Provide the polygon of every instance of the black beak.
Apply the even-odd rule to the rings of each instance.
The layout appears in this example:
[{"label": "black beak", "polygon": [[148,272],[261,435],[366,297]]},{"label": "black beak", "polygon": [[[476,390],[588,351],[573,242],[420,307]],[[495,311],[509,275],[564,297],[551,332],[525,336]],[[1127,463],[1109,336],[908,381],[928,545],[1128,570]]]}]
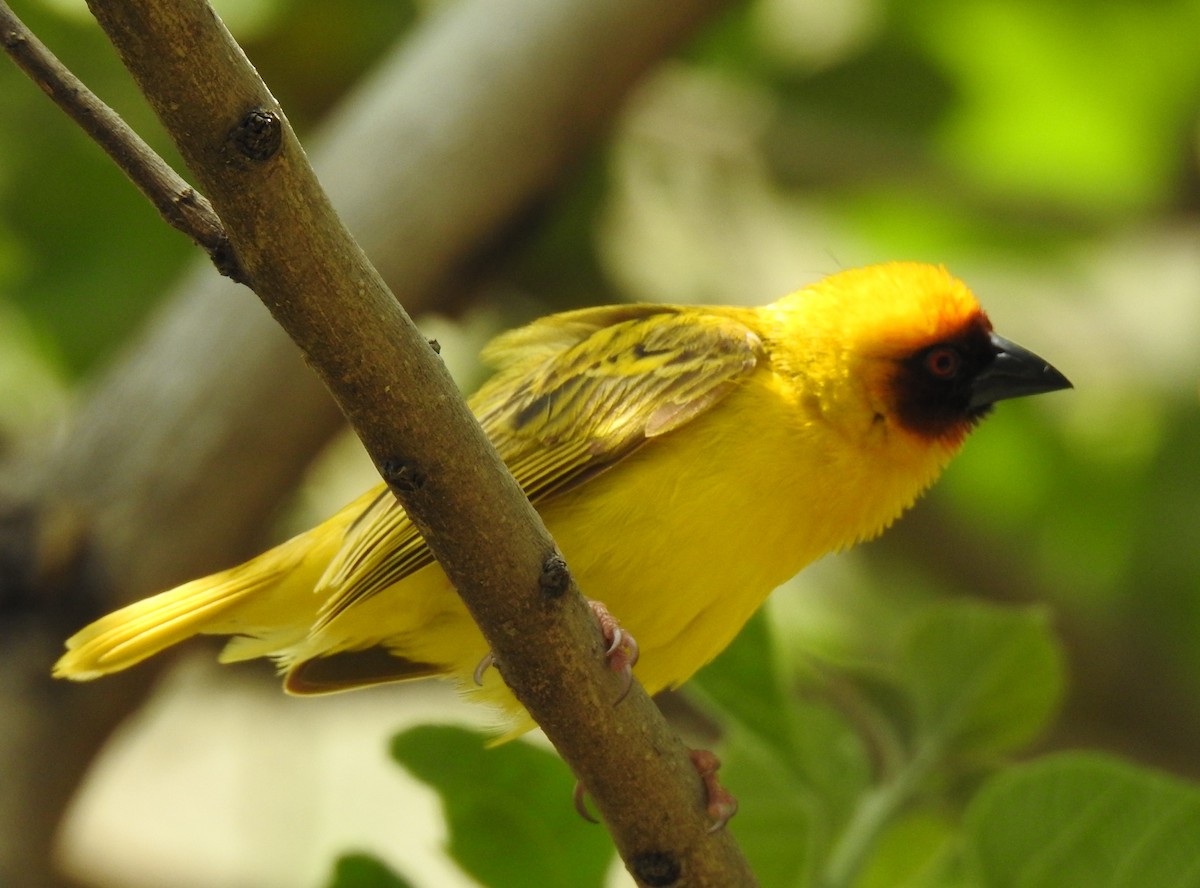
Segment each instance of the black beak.
[{"label": "black beak", "polygon": [[1018,345],[993,333],[990,338],[996,354],[993,362],[981,371],[972,382],[969,409],[977,410],[1001,400],[1072,388],[1071,383],[1057,370],[1042,358]]}]

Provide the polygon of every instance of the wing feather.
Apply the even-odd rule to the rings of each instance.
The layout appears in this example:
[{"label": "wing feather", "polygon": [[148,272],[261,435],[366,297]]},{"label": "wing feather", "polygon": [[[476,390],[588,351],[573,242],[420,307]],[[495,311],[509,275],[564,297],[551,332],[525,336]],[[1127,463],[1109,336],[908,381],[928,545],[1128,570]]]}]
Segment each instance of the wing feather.
[{"label": "wing feather", "polygon": [[[649,439],[672,432],[709,409],[755,369],[763,355],[762,340],[743,320],[746,310],[689,308],[655,305],[626,305],[589,309],[552,316],[498,337],[484,352],[484,359],[499,367],[497,373],[471,400],[472,409],[513,475],[534,504],[579,485],[622,460]],[[341,612],[434,561],[400,504],[381,486],[380,493],[347,531],[343,544],[315,590],[327,596],[315,629],[327,624]]]}]

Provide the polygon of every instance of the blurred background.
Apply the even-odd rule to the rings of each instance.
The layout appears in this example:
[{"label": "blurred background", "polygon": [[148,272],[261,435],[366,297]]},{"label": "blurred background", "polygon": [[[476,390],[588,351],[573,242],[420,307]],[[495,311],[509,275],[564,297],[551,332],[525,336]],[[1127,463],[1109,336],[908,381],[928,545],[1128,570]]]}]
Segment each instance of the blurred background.
[{"label": "blurred background", "polygon": [[[967,598],[1040,607],[1060,653],[1064,686],[1044,724],[1014,756],[1092,748],[1193,781],[1200,778],[1200,244],[1198,1],[1036,0],[753,0],[703,11],[629,82],[594,99],[605,115],[555,168],[421,284],[416,314],[466,390],[483,378],[474,356],[491,334],[551,310],[623,300],[764,303],[837,269],[896,258],[943,263],[972,286],[1000,331],[1048,358],[1075,383],[1075,391],[1000,406],[920,506],[878,541],[820,563],[771,599],[767,627],[800,687],[819,685],[821,676],[870,672],[884,660],[904,616],[935,600]],[[102,683],[59,691],[22,677],[12,725],[17,738],[88,736],[65,773],[87,773],[79,794],[61,786],[45,798],[75,798],[56,844],[65,875],[13,866],[14,885],[324,886],[338,854],[361,849],[418,885],[480,884],[447,857],[438,797],[387,757],[388,739],[408,723],[479,724],[483,718],[441,687],[404,687],[304,702],[283,698],[267,666],[215,667],[211,649],[197,643],[126,691]],[[36,557],[5,537],[6,569],[59,579],[93,558],[87,518],[126,499],[111,489],[80,509],[40,508],[63,492],[33,465],[94,458],[87,429],[100,413],[134,440],[156,411],[115,418],[101,395],[136,367],[139,344],[172,315],[175,296],[209,277],[192,246],[166,226],[109,162],[11,63],[0,65],[0,353],[0,431],[5,527],[22,525],[37,502]],[[343,179],[356,163],[328,123],[367,76],[386,92],[394,55],[435,44],[451,15],[467,21],[484,2],[229,0],[215,4],[317,158]],[[228,524],[232,540],[187,562],[167,541],[105,560],[107,581],[91,606],[52,607],[54,631],[74,628],[107,605],[225,565],[324,517],[374,481],[370,464],[326,405],[311,423],[297,415],[295,466],[241,516],[234,496],[212,520],[194,516],[182,495],[167,525]],[[25,0],[16,11],[80,76],[179,168],[172,150],[80,1]],[[1,640],[32,675],[44,676],[55,655],[53,644],[25,652],[22,627],[41,606],[12,578],[3,584]],[[381,185],[376,203],[348,219],[381,264],[412,246],[378,239],[406,204]],[[226,383],[183,421],[179,440],[208,436],[241,383]],[[52,738],[23,772],[1,777],[31,798],[57,762]],[[253,298],[232,288],[212,296],[177,331],[203,339],[210,315]],[[180,471],[173,450],[139,454],[146,489]],[[361,176],[405,161],[410,143],[374,144]],[[467,220],[479,212],[472,191],[437,198],[445,214]],[[127,565],[162,561],[177,569],[120,583]],[[255,467],[250,457],[224,461],[235,489]],[[562,126],[522,134],[530,147],[562,138]],[[114,724],[81,729],[87,707],[106,709]],[[403,302],[413,278],[388,276]],[[44,823],[57,823],[61,805],[48,802]],[[492,180],[509,175],[500,163],[481,172]],[[109,470],[91,462],[83,486]]]}]

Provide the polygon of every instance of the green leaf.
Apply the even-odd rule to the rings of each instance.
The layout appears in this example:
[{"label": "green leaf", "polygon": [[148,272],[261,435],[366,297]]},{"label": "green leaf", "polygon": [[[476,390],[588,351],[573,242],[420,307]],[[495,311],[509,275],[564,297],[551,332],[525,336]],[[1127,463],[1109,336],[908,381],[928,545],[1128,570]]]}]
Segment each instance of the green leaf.
[{"label": "green leaf", "polygon": [[717,712],[725,729],[720,751],[723,763],[722,782],[739,800],[739,815],[729,824],[763,886],[810,885],[817,865],[827,852],[840,828],[869,784],[871,768],[861,738],[837,711],[824,704],[800,699],[788,688],[766,620],[761,614],[752,619],[732,645],[687,688]]},{"label": "green leaf", "polygon": [[788,706],[791,702],[783,690],[774,646],[764,614],[760,611],[749,621],[730,646],[688,686],[689,690],[702,689],[708,703],[719,708],[725,720],[743,725],[754,732],[761,740],[777,747],[780,753],[790,752],[793,744],[792,731],[793,726]]},{"label": "green leaf", "polygon": [[326,888],[412,888],[411,883],[394,873],[383,863],[373,856],[359,853],[340,856],[335,864],[334,873]]},{"label": "green leaf", "polygon": [[962,884],[954,872],[956,840],[956,825],[945,818],[924,810],[916,810],[892,822],[879,838],[865,867],[855,884],[855,888],[942,888]]},{"label": "green leaf", "polygon": [[1066,753],[1008,770],[991,779],[974,799],[967,813],[966,830],[980,885],[993,888],[1200,888],[1200,788],[1113,758],[1096,754]]},{"label": "green leaf", "polygon": [[1040,734],[1058,708],[1064,684],[1062,657],[1043,610],[1037,608],[1013,609],[969,601],[941,603],[918,616],[902,643],[900,658],[902,674],[915,702],[919,741],[945,751],[966,755],[993,755],[1014,751]]},{"label": "green leaf", "polygon": [[738,841],[762,886],[794,886],[810,884],[814,865],[821,855],[821,848],[831,841],[828,809],[816,792],[800,778],[793,761],[781,755],[778,747],[764,742],[743,724],[729,724],[721,746],[721,783],[739,800],[738,814],[727,827]]},{"label": "green leaf", "polygon": [[489,888],[537,886],[600,886],[614,851],[607,834],[602,828],[584,821],[572,810],[573,780],[568,769],[555,755],[525,743],[515,742],[485,750],[486,737],[461,728],[444,726],[420,726],[392,738],[391,754],[400,764],[440,793],[450,833],[449,852],[464,868]]},{"label": "green leaf", "polygon": [[688,687],[700,690],[709,705],[718,708],[730,734],[726,749],[733,742],[762,747],[754,756],[771,755],[777,762],[772,788],[777,794],[781,775],[790,774],[828,803],[847,811],[851,799],[866,788],[870,780],[871,766],[860,736],[832,706],[799,698],[790,686],[765,616],[760,612],[746,626],[731,646]]}]

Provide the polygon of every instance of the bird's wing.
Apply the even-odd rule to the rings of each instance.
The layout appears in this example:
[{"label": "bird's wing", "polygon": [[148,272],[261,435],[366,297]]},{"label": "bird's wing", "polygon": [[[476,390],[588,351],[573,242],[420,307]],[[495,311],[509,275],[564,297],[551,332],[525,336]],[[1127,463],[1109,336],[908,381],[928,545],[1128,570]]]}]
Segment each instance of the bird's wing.
[{"label": "bird's wing", "polygon": [[[484,352],[484,359],[499,366],[496,374],[471,400],[472,409],[515,478],[533,503],[576,487],[623,459],[646,441],[676,429],[710,408],[756,367],[763,356],[763,343],[754,331],[739,320],[739,310],[713,311],[657,305],[627,305],[582,310],[553,316],[500,336]],[[433,557],[402,508],[384,487],[378,496],[347,531],[343,544],[315,589],[327,596],[316,629],[347,609],[433,561]]]}]

